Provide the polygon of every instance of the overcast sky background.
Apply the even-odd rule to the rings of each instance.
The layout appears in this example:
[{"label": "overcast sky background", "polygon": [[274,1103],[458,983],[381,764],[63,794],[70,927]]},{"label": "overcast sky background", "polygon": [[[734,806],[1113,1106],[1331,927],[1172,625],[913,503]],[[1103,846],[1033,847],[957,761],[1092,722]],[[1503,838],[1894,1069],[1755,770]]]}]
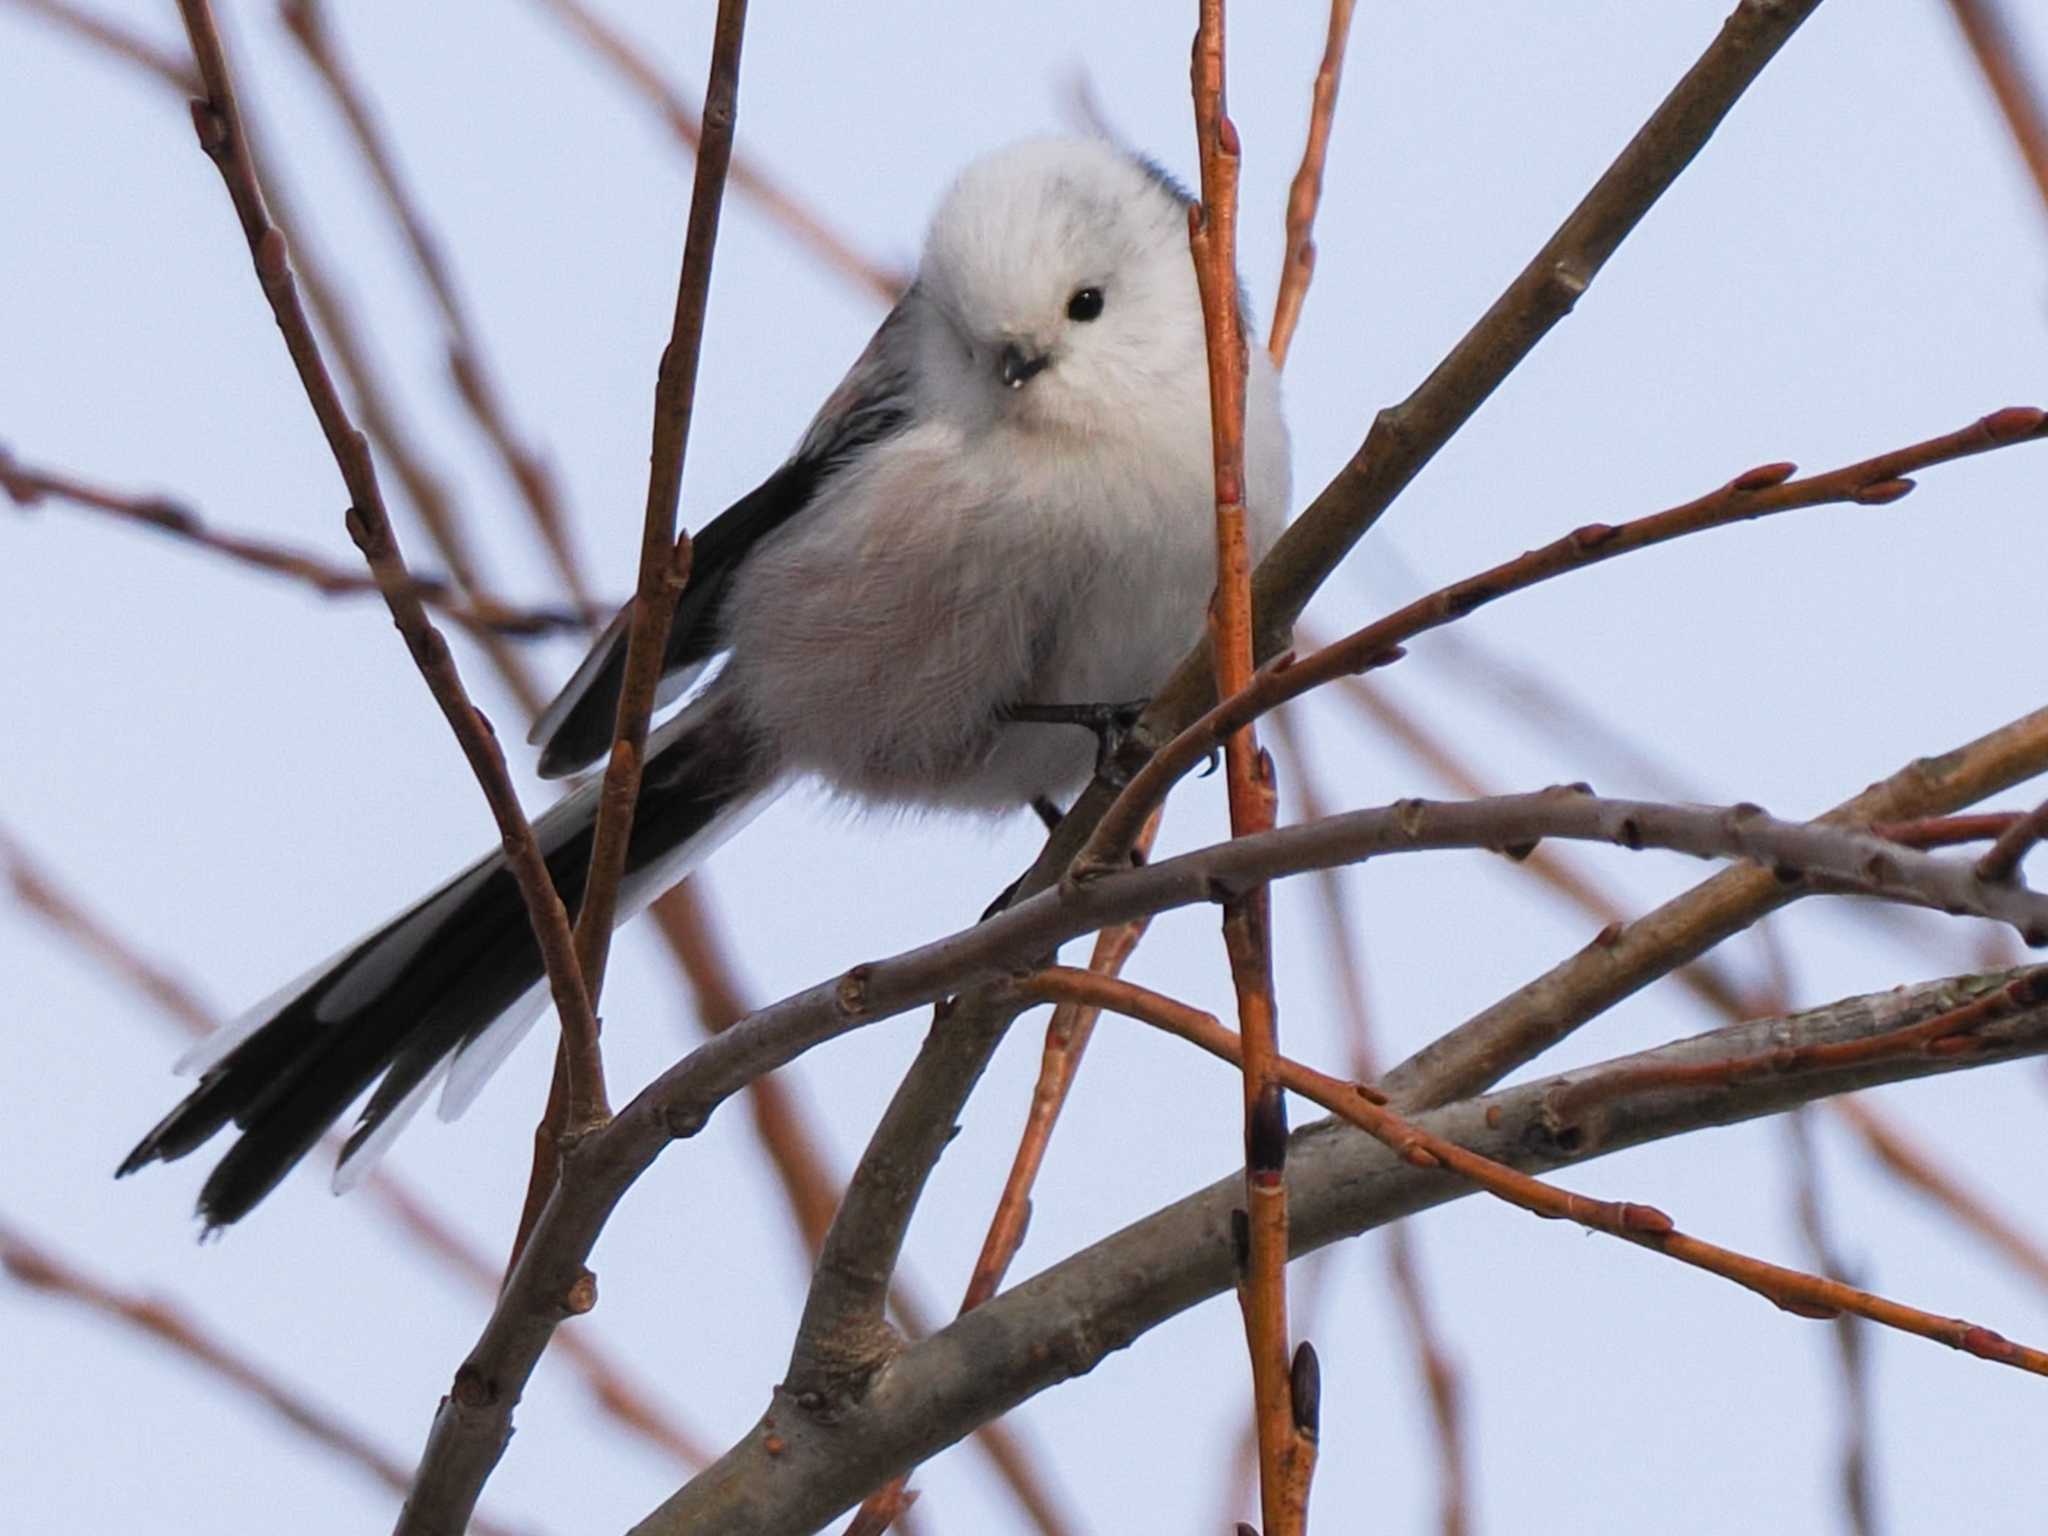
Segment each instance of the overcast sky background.
[{"label": "overcast sky background", "polygon": [[[1937,0],[1825,4],[1563,324],[1418,482],[1311,610],[1325,634],[1584,522],[1638,516],[1775,458],[1826,468],[2048,397],[2048,224],[1950,18]],[[489,814],[438,713],[375,601],[337,602],[54,504],[0,521],[0,821],[91,906],[228,1013],[271,990],[489,845]],[[2048,448],[1937,468],[1896,508],[1807,511],[1622,560],[1489,608],[1471,638],[1568,688],[1708,793],[1803,815],[2043,703],[2041,492]],[[321,548],[348,565],[342,492],[180,100],[158,82],[0,5],[0,439],[25,461],[187,500],[220,526]],[[690,169],[658,122],[534,3],[335,6],[337,27],[443,237],[518,421],[546,444],[605,592],[624,594],[635,568],[653,369],[669,323]],[[1423,1270],[1465,1386],[1477,1531],[1840,1530],[1833,1335],[1694,1270],[1472,1199],[1414,1224]],[[1287,378],[1299,502],[1315,492],[1516,272],[1715,32],[1726,0],[1360,7],[1318,231],[1321,260]],[[174,1033],[25,911],[0,907],[10,1061],[0,1098],[0,1216],[116,1284],[173,1297],[410,1462],[485,1308],[309,1167],[219,1245],[197,1247],[189,1206],[215,1151],[116,1186],[110,1169],[177,1094]],[[1085,70],[1116,129],[1192,180],[1187,4],[928,4],[755,6],[741,87],[740,144],[866,250],[905,263],[946,180],[975,152],[1062,124],[1069,80]],[[390,1496],[160,1348],[74,1309],[0,1283],[0,1508],[10,1529],[364,1532],[389,1523]],[[793,1229],[737,1105],[640,1182],[603,1238],[593,1330],[665,1386],[677,1413],[718,1445],[746,1431],[782,1372],[807,1277]],[[865,819],[798,792],[718,857],[703,885],[757,1000],[961,926],[1031,858],[1036,823]],[[270,143],[508,594],[552,592],[529,522],[441,377],[437,325],[355,155],[269,5],[224,5]],[[1015,1414],[1082,1530],[1214,1532],[1248,1390],[1236,1307],[1215,1300]],[[878,320],[878,307],[737,196],[724,216],[682,517],[699,525],[773,467]],[[1051,1152],[1018,1278],[1236,1166],[1239,1088],[1213,1061],[1107,1020]],[[1401,1055],[1588,940],[1594,926],[1495,858],[1398,859],[1351,876],[1383,1053]],[[1890,1531],[2039,1529],[2042,1383],[1910,1338],[1874,1337],[1875,1477]],[[1316,1527],[1433,1530],[1434,1444],[1375,1236],[1341,1251],[1313,1319],[1327,1387]],[[1864,1284],[2042,1344],[2048,1301],[1821,1125],[1830,1220]],[[595,1415],[573,1375],[542,1368],[485,1506],[555,1535],[622,1529],[677,1485],[679,1472]],[[1801,1266],[1783,1124],[1770,1122],[1608,1160],[1565,1182],[1662,1206],[1701,1236]],[[1324,7],[1236,7],[1229,86],[1245,148],[1244,273],[1267,313]],[[390,1162],[493,1253],[506,1245],[550,1058],[538,1030],[462,1123],[417,1123]],[[2042,1069],[2019,1065],[1886,1092],[1882,1102],[2035,1231],[2048,1231]],[[1006,1043],[920,1208],[907,1268],[935,1311],[954,1304],[980,1241],[1035,1076],[1042,1013]],[[1586,777],[1607,792],[1656,791],[1598,747],[1516,724],[1428,639],[1384,683],[1512,789]],[[1982,932],[1920,924],[1910,942],[1813,901],[1778,920],[1803,1003],[1968,968]],[[786,1073],[841,1169],[850,1166],[926,1024],[912,1015],[824,1047]],[[662,952],[629,930],[606,994],[608,1061],[621,1100],[696,1038]],[[1276,893],[1284,1037],[1291,1053],[1337,1067],[1347,1051],[1312,885]],[[1441,788],[1340,705],[1299,714],[1328,794],[1348,807]],[[925,1531],[1027,1530],[977,1451],[961,1447],[919,1473]],[[1218,1010],[1229,994],[1213,913],[1162,919],[1131,974]],[[1666,984],[1590,1026],[1557,1061],[1591,1060],[1719,1023]],[[607,5],[678,80],[702,82],[712,6]],[[1691,860],[1606,850],[1573,861],[1644,905],[1707,873]],[[1166,843],[1209,842],[1225,828],[1220,778],[1177,795]],[[516,708],[461,642],[465,678],[510,740]],[[2048,65],[2048,13],[2011,4],[2033,58]],[[118,8],[179,49],[173,6]],[[535,648],[551,681],[577,656],[560,640]]]}]

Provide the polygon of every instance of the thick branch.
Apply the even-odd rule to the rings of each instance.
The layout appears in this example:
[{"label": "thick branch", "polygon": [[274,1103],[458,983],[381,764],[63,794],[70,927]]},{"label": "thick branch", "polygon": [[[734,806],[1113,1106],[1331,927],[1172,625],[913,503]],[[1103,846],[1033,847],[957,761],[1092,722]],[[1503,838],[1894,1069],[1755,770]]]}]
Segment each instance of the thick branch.
[{"label": "thick branch", "polygon": [[[879,1374],[863,1397],[825,1423],[779,1392],[764,1424],[636,1528],[636,1536],[676,1536],[705,1529],[732,1536],[811,1530],[906,1463],[929,1457],[982,1421],[1093,1367],[1111,1352],[1233,1283],[1229,1212],[1241,1201],[1241,1175],[1231,1175],[1069,1258],[904,1352]],[[1596,1073],[1751,1055],[1767,1049],[1852,1041],[1890,1032],[1942,1012],[2007,976],[1940,981],[1844,1001],[1790,1017],[1758,1020],[1417,1117],[1423,1130],[1513,1168],[1536,1173],[1650,1142],[1780,1112],[1840,1092],[2048,1051],[2048,1007],[2038,1007],[1987,1028],[1982,1054],[1897,1056],[1818,1073],[1647,1093],[1615,1104],[1596,1137],[1574,1127],[1561,1137],[1547,1107],[1553,1093]],[[1420,1169],[1360,1131],[1324,1120],[1295,1134],[1289,1159],[1296,1255],[1470,1193],[1469,1185],[1440,1169]]]},{"label": "thick branch", "polygon": [[[1618,1002],[1802,894],[1764,869],[1735,869],[1721,873],[1624,927],[1604,930],[1591,945],[1455,1028],[1393,1069],[1382,1083],[1399,1105],[1411,1108],[1447,1102],[1483,1090]],[[1941,756],[1919,759],[1819,818],[1830,826],[1853,826],[1946,814],[2048,770],[2048,708],[2043,708]]]}]

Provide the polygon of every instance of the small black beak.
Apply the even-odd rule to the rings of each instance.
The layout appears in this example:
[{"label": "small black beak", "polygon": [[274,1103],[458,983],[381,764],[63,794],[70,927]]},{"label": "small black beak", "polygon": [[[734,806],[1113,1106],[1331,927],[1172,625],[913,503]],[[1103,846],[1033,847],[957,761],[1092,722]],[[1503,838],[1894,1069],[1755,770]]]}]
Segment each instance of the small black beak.
[{"label": "small black beak", "polygon": [[1007,388],[1018,389],[1048,366],[1050,359],[1047,355],[1028,356],[1014,343],[1006,344],[1000,356],[1000,375]]}]

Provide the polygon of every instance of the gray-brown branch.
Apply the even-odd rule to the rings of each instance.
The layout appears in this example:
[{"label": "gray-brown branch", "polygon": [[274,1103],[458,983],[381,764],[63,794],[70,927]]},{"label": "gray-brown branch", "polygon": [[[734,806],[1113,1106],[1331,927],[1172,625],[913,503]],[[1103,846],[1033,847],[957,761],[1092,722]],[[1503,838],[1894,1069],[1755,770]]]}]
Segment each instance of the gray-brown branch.
[{"label": "gray-brown branch", "polygon": [[[977,1424],[1091,1368],[1162,1322],[1233,1286],[1231,1211],[1242,1203],[1242,1175],[1231,1175],[1083,1250],[900,1353],[874,1376],[861,1398],[820,1416],[784,1389],[746,1439],[635,1527],[634,1536],[674,1536],[715,1529],[722,1536],[786,1536],[815,1529],[902,1467],[933,1456]],[[1944,980],[1841,1001],[1808,1012],[1740,1024],[1417,1117],[1422,1128],[1512,1167],[1538,1173],[1649,1142],[1776,1113],[1845,1091],[2048,1052],[2048,1005],[2025,1009],[1984,1030],[1976,1054],[1901,1054],[1838,1069],[1650,1091],[1606,1101],[1595,1128],[1558,1120],[1550,1106],[1560,1091],[1605,1074],[1747,1057],[1766,1051],[1868,1039],[1925,1021],[2006,983],[2017,973]],[[1475,1192],[1454,1174],[1417,1168],[1359,1130],[1325,1119],[1294,1134],[1288,1156],[1296,1255]]]}]

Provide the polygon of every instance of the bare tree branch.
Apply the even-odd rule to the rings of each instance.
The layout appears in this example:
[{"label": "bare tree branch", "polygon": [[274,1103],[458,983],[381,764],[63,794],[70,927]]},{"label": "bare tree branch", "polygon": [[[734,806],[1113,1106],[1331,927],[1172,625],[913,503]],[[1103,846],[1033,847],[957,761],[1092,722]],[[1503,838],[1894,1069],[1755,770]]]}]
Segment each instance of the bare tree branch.
[{"label": "bare tree branch", "polygon": [[1355,0],[1331,0],[1325,47],[1312,87],[1310,112],[1302,159],[1290,187],[1286,215],[1286,249],[1267,344],[1276,367],[1284,367],[1318,255],[1313,236],[1314,219],[1321,199],[1324,173]]},{"label": "bare tree branch", "polygon": [[223,47],[208,0],[178,0],[207,95],[192,106],[200,143],[222,176],[251,252],[258,279],[351,497],[347,526],[379,582],[397,626],[479,781],[499,828],[507,861],[528,910],[564,1033],[595,1051],[596,1021],[576,960],[568,919],[511,782],[495,733],[467,696],[452,656],[415,594],[387,514],[367,439],[355,428],[325,366],[317,340],[297,295],[283,234],[270,222],[246,142]]},{"label": "bare tree branch", "polygon": [[[1276,649],[1309,597],[1405,486],[1570,307],[1600,267],[1703,146],[1736,101],[1819,0],[1742,0],[1723,30],[1532,262],[1407,401],[1380,414],[1358,454],[1293,525],[1253,576],[1254,610],[1266,650]],[[786,1381],[829,1405],[857,1392],[898,1346],[881,1319],[881,1299],[924,1183],[1016,1007],[999,989],[978,988],[953,1000],[938,1020],[870,1139],[812,1284]],[[1099,775],[1071,809],[1017,889],[1027,895],[1059,880],[1126,778],[1156,745],[1192,723],[1216,695],[1206,644],[1190,655],[1153,701],[1108,775]]]},{"label": "bare tree branch", "polygon": [[[763,1422],[722,1459],[635,1527],[636,1536],[675,1536],[713,1528],[725,1536],[752,1536],[812,1529],[903,1465],[929,1456],[977,1423],[1089,1369],[1177,1313],[1229,1289],[1233,1279],[1229,1214],[1241,1198],[1241,1175],[1232,1175],[1081,1251],[897,1355],[856,1401],[823,1420],[779,1388]],[[1601,1136],[1559,1135],[1546,1110],[1551,1094],[1593,1073],[1747,1055],[1778,1046],[1812,1046],[1887,1033],[1947,1010],[2005,976],[1935,982],[1840,1002],[1789,1017],[1758,1020],[1417,1116],[1419,1128],[1514,1169],[1539,1173],[1707,1126],[1736,1123],[1858,1088],[2048,1052],[2048,1008],[2034,1008],[1987,1029],[1985,1051],[1979,1056],[1895,1056],[1813,1074],[1652,1093],[1618,1102]],[[1419,1168],[1356,1129],[1324,1120],[1295,1133],[1290,1157],[1296,1254],[1463,1196],[1470,1188],[1439,1168]],[[2000,1342],[1987,1331],[1964,1346],[1996,1353]]]},{"label": "bare tree branch", "polygon": [[1887,505],[1910,493],[1915,484],[1905,476],[1935,465],[2048,437],[2048,412],[2031,406],[2000,409],[1960,429],[1825,473],[1794,479],[1795,466],[1785,462],[1760,466],[1693,501],[1617,525],[1594,524],[1427,595],[1304,658],[1282,654],[1239,690],[1224,689],[1221,700],[1150,756],[1103,815],[1075,862],[1078,872],[1115,864],[1135,828],[1178,780],[1200,763],[1226,735],[1281,703],[1335,680],[1390,664],[1404,654],[1402,646],[1424,632],[1454,623],[1486,603],[1553,578],[1683,537],[1791,510],[1838,504]]},{"label": "bare tree branch", "polygon": [[[1382,1084],[1407,1109],[1477,1093],[1557,1043],[1586,1021],[1799,895],[1767,870],[1737,869],[1724,872],[1620,929],[1605,929],[1591,945],[1444,1035],[1393,1069]],[[2048,770],[2048,708],[2041,709],[1939,757],[1919,759],[1832,810],[1820,822],[1839,827],[1944,814]]]}]

